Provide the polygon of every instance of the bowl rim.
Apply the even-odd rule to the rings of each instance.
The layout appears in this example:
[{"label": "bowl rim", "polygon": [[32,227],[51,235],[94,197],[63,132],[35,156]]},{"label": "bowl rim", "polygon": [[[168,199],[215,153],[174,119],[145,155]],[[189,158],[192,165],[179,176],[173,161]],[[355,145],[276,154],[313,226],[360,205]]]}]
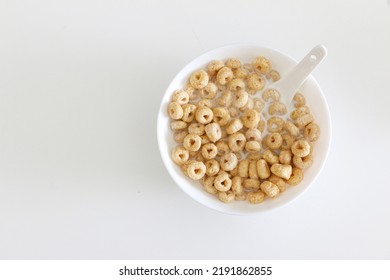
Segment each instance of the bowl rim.
[{"label": "bowl rim", "polygon": [[307,79],[311,78],[311,82],[319,89],[321,98],[326,108],[326,117],[328,120],[328,133],[326,141],[327,145],[323,160],[309,185],[304,189],[298,193],[295,197],[284,203],[276,205],[272,207],[252,212],[226,211],[220,208],[215,208],[201,201],[190,194],[178,181],[175,174],[172,174],[171,170],[166,166],[172,162],[166,162],[171,158],[166,159],[163,154],[163,144],[160,135],[160,128],[159,124],[162,117],[162,111],[163,109],[165,96],[168,94],[168,90],[172,84],[192,62],[210,54],[211,53],[225,49],[242,47],[253,48],[259,48],[278,53],[284,56],[290,60],[296,65],[298,62],[290,56],[285,53],[274,48],[266,47],[255,44],[238,43],[234,44],[223,45],[209,50],[200,54],[189,61],[182,67],[170,81],[164,92],[164,93],[161,99],[157,115],[157,139],[160,156],[168,173],[178,187],[192,199],[198,203],[214,211],[228,215],[243,216],[250,216],[264,214],[284,207],[295,201],[305,193],[315,182],[322,171],[328,158],[331,147],[332,139],[332,121],[329,106],[322,90],[317,81],[312,74]]}]

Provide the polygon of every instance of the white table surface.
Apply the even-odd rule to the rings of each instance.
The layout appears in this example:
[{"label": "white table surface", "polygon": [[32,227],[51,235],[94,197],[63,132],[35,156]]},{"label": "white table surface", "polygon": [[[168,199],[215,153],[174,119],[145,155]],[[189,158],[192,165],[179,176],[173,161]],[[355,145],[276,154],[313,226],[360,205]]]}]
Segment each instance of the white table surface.
[{"label": "white table surface", "polygon": [[[303,259],[390,259],[390,54],[390,4],[388,0],[365,1],[203,1],[0,1],[0,259],[9,259]],[[156,141],[156,118],[160,99],[171,79],[186,63],[207,50],[230,43],[251,43],[277,49],[299,59],[316,44],[322,43],[329,49],[326,61],[313,73],[328,99],[333,121],[333,141],[327,164],[313,187],[294,203],[264,215],[245,217],[229,216],[212,211],[192,200],[175,185],[162,164]]]}]

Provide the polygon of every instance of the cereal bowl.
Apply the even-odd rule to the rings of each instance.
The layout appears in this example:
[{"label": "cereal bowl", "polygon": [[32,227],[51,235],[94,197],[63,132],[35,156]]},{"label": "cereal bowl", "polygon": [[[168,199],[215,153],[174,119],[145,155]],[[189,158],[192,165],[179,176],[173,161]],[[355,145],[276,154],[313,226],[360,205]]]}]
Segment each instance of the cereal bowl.
[{"label": "cereal bowl", "polygon": [[246,215],[261,213],[283,206],[294,200],[306,191],[314,182],[316,178],[320,173],[326,161],[331,141],[331,120],[328,106],[326,100],[322,91],[315,79],[310,75],[299,90],[306,98],[306,102],[315,118],[315,122],[321,127],[321,134],[319,140],[315,143],[315,147],[313,151],[313,162],[312,166],[304,171],[304,179],[296,186],[288,186],[285,192],[273,199],[267,199],[263,202],[258,204],[251,204],[246,201],[234,201],[230,203],[223,203],[217,197],[206,192],[199,181],[194,181],[184,175],[180,167],[174,163],[171,157],[171,152],[178,144],[174,141],[173,134],[170,127],[170,120],[167,109],[174,91],[185,87],[191,74],[195,71],[206,67],[209,62],[213,60],[225,60],[229,58],[237,58],[243,62],[251,62],[255,57],[260,55],[266,57],[271,61],[273,68],[279,71],[281,77],[297,64],[295,60],[285,54],[275,50],[263,47],[248,45],[231,45],[212,50],[198,57],[185,66],[175,77],[168,87],[162,99],[158,114],[157,127],[157,133],[158,143],[162,159],[170,175],[179,187],[187,194],[198,202],[210,208],[227,214]]}]

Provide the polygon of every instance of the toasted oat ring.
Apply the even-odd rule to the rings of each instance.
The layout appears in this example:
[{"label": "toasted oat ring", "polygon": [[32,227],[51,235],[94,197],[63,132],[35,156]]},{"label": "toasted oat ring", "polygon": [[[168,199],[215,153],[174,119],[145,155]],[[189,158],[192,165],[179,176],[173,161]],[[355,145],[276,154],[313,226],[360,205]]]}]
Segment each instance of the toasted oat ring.
[{"label": "toasted oat ring", "polygon": [[184,138],[183,145],[188,151],[197,151],[200,149],[202,140],[200,136],[195,134],[189,134]]},{"label": "toasted oat ring", "polygon": [[280,148],[282,144],[283,140],[282,135],[281,137],[280,133],[273,133],[269,135],[268,135],[266,139],[266,145],[271,149],[275,150]]},{"label": "toasted oat ring", "polygon": [[309,155],[310,151],[311,150],[310,145],[306,140],[301,139],[294,142],[291,147],[291,150],[294,155],[300,157],[304,157],[308,155]]},{"label": "toasted oat ring", "polygon": [[219,191],[224,192],[230,190],[230,189],[232,185],[232,181],[229,177],[229,174],[226,172],[222,171],[219,175],[216,176],[214,183],[215,188]]},{"label": "toasted oat ring", "polygon": [[199,180],[204,177],[204,176],[206,172],[206,168],[203,162],[196,161],[190,162],[186,168],[186,173],[188,177],[194,180]]},{"label": "toasted oat ring", "polygon": [[202,70],[197,70],[199,71],[195,71],[190,77],[190,84],[196,89],[200,89],[205,88],[209,81],[209,77],[206,71]]},{"label": "toasted oat ring", "polygon": [[172,150],[172,154],[171,155],[173,160],[176,164],[181,165],[188,161],[189,157],[189,153],[188,150],[181,146],[177,146]]}]

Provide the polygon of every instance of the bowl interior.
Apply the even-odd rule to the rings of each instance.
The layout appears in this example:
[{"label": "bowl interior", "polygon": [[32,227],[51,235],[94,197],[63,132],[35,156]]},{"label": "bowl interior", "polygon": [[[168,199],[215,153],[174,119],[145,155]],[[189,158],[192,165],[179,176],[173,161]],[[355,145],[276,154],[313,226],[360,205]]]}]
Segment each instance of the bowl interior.
[{"label": "bowl interior", "polygon": [[243,63],[252,61],[254,57],[262,55],[270,59],[274,69],[278,70],[282,78],[287,71],[298,63],[286,55],[277,51],[263,47],[246,45],[231,45],[212,50],[196,58],[182,69],[176,76],[168,87],[162,100],[158,114],[157,129],[158,144],[163,161],[170,175],[180,188],[195,200],[204,205],[215,210],[226,213],[242,215],[259,213],[279,207],[292,201],[310,187],[321,170],[326,160],[330,145],[331,133],[331,123],[329,111],[325,98],[318,84],[311,75],[301,87],[300,91],[305,97],[307,103],[311,110],[316,122],[321,127],[321,135],[319,140],[315,144],[313,153],[314,161],[312,166],[304,172],[304,179],[300,184],[294,187],[289,186],[281,195],[274,199],[266,199],[263,203],[255,205],[250,204],[245,201],[237,201],[227,204],[220,202],[217,197],[209,194],[203,190],[200,182],[194,181],[186,177],[181,170],[171,159],[170,155],[172,150],[177,144],[173,138],[173,133],[170,129],[169,125],[170,121],[167,112],[167,107],[171,99],[172,93],[177,89],[183,88],[186,84],[191,73],[196,70],[204,67],[212,60],[216,59],[225,60],[232,57],[239,58]]}]

